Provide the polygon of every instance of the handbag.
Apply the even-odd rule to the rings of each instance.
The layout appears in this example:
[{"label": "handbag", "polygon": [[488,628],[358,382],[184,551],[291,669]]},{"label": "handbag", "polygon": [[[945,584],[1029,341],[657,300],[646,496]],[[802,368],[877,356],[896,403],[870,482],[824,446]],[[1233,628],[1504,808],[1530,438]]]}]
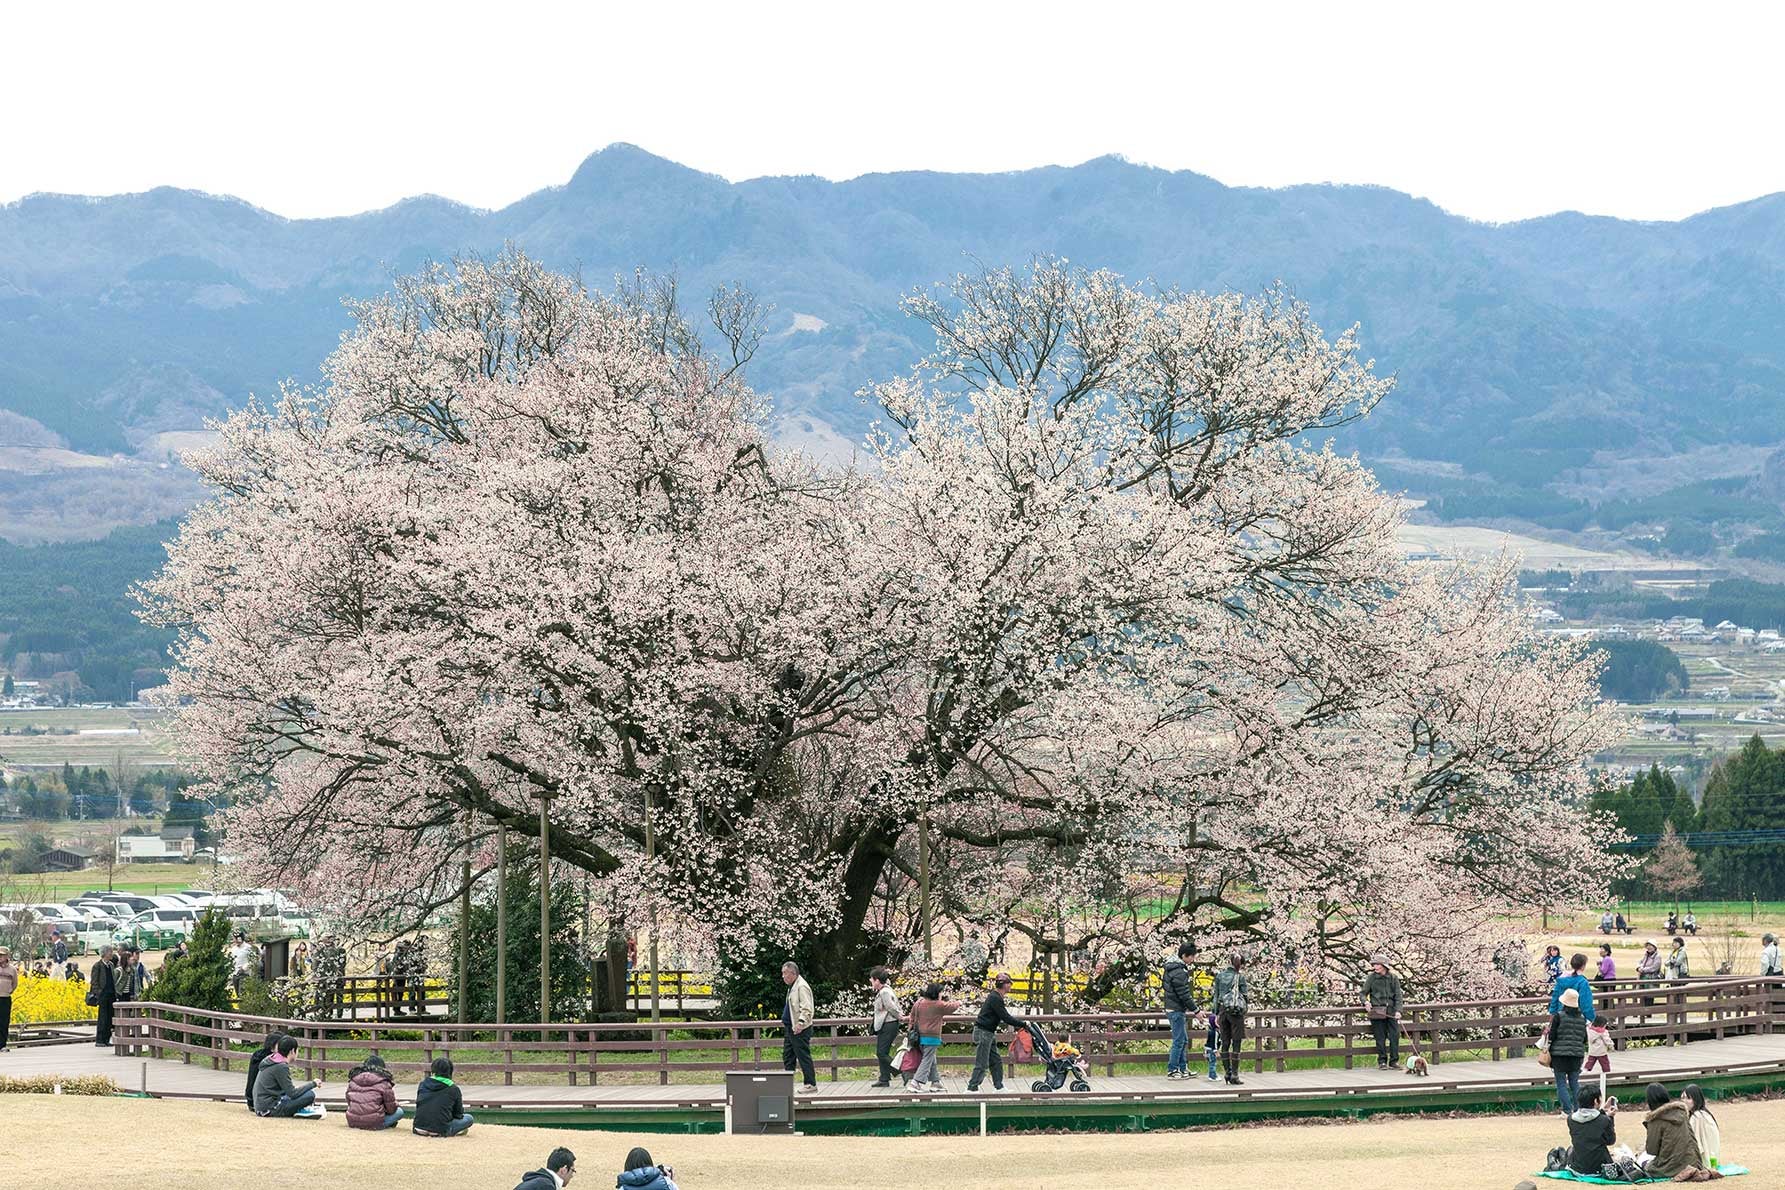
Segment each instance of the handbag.
[{"label": "handbag", "polygon": [[1552,1058],[1550,1052],[1550,1030],[1547,1023],[1537,1042],[1537,1059],[1540,1065],[1547,1068],[1552,1066]]},{"label": "handbag", "polygon": [[93,990],[90,987],[85,996],[85,1003],[89,1006],[98,1006],[99,1000],[97,993]]},{"label": "handbag", "polygon": [[1388,1008],[1384,1005],[1372,1004],[1368,1006],[1368,1018],[1371,1020],[1386,1020],[1389,1016]]}]

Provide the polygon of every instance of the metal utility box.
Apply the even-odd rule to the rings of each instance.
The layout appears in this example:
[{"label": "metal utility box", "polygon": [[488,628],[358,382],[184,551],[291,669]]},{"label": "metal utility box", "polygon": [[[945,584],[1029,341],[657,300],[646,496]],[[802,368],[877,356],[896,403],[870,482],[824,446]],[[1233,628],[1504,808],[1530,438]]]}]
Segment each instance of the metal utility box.
[{"label": "metal utility box", "polygon": [[792,1134],[794,1130],[794,1072],[775,1070],[744,1070],[725,1072],[727,1131],[736,1134]]},{"label": "metal utility box", "polygon": [[289,954],[292,940],[286,939],[274,939],[261,943],[261,976],[269,985],[275,980],[289,974]]}]

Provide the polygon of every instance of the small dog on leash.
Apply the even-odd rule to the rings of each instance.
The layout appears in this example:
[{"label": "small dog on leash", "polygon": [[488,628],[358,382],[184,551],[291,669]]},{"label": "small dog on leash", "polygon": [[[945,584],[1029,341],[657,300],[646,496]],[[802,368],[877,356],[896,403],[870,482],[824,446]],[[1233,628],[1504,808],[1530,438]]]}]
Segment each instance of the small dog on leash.
[{"label": "small dog on leash", "polygon": [[1404,1063],[1406,1075],[1417,1077],[1429,1077],[1429,1070],[1427,1062],[1422,1056],[1412,1055],[1407,1058]]}]

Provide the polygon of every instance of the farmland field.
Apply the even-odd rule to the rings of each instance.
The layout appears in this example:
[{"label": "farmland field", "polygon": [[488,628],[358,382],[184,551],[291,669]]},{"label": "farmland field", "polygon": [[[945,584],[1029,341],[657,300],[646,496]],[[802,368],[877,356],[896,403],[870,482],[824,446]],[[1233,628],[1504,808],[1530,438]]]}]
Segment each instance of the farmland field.
[{"label": "farmland field", "polygon": [[143,707],[69,707],[0,710],[0,764],[12,768],[55,768],[64,763],[108,769],[120,761],[133,766],[172,764],[174,759],[165,726],[165,712]]}]

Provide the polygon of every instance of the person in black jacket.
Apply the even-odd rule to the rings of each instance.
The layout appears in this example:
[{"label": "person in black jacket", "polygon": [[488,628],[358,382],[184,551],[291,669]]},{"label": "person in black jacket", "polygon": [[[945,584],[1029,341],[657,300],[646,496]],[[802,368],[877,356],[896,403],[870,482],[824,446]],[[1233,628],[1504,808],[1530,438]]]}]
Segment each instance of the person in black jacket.
[{"label": "person in black jacket", "polygon": [[96,1046],[104,1048],[112,1046],[114,1004],[117,999],[117,982],[113,946],[106,945],[101,947],[99,961],[94,965],[88,998],[98,1009],[97,1019]]},{"label": "person in black jacket", "polygon": [[1580,996],[1574,988],[1567,988],[1560,997],[1561,1011],[1551,1017],[1549,1032],[1549,1051],[1559,1104],[1564,1114],[1576,1110],[1579,1091],[1579,1075],[1587,1050],[1587,1022],[1580,1009]]},{"label": "person in black jacket", "polygon": [[248,1068],[245,1099],[249,1111],[255,1110],[254,1093],[257,1076],[264,1061],[275,1052],[282,1035],[279,1031],[273,1030],[268,1033],[262,1046],[252,1052]]},{"label": "person in black jacket", "polygon": [[999,1053],[997,1031],[1002,1026],[1022,1028],[1022,1021],[1010,1013],[1005,996],[1012,985],[1012,978],[1006,973],[1000,973],[995,979],[993,989],[986,997],[975,1019],[972,1034],[975,1045],[975,1060],[967,1087],[970,1092],[978,1090],[989,1067],[995,1091],[1003,1089],[1003,1063]]},{"label": "person in black jacket", "polygon": [[1601,1111],[1599,1087],[1590,1083],[1580,1091],[1578,1107],[1567,1117],[1572,1147],[1568,1166],[1573,1172],[1598,1176],[1603,1166],[1611,1163],[1611,1148],[1616,1142],[1614,1118],[1615,1105]]},{"label": "person in black jacket", "polygon": [[575,1158],[572,1151],[564,1147],[557,1147],[550,1153],[544,1168],[526,1173],[514,1190],[560,1190],[573,1179],[575,1167]]},{"label": "person in black jacket", "polygon": [[1189,1079],[1188,1053],[1189,1047],[1188,1019],[1194,1010],[1192,998],[1192,983],[1188,960],[1195,954],[1195,945],[1186,940],[1178,946],[1177,957],[1166,962],[1162,970],[1163,1002],[1172,1037],[1168,1059],[1167,1078],[1176,1080]]},{"label": "person in black jacket", "polygon": [[473,1125],[473,1117],[464,1111],[462,1093],[452,1079],[454,1067],[450,1058],[438,1057],[431,1063],[431,1075],[418,1085],[412,1130],[415,1135],[441,1137],[459,1136]]}]

